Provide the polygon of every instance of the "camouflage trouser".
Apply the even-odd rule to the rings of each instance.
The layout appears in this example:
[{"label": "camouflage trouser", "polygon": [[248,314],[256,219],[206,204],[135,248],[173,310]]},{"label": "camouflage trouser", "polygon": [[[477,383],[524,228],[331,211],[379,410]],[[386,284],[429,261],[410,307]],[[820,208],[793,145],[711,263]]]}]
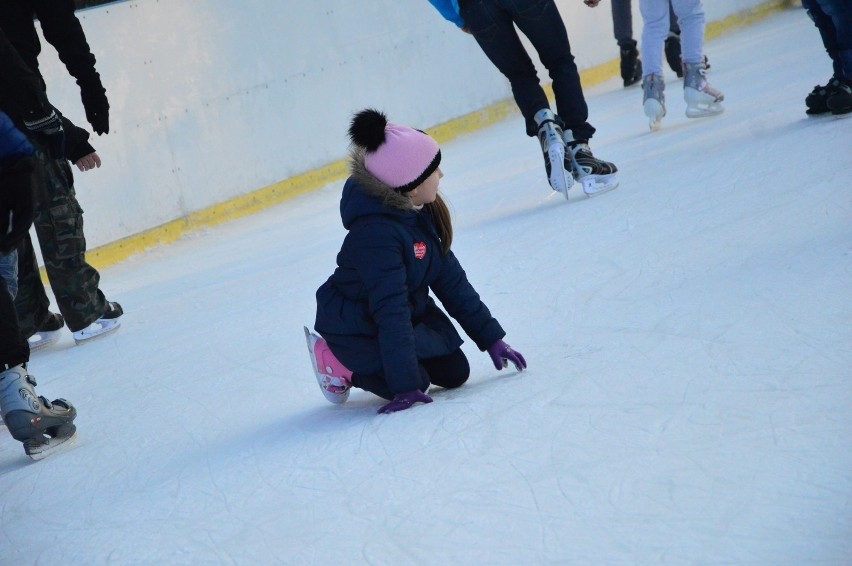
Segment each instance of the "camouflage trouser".
[{"label": "camouflage trouser", "polygon": [[[36,160],[37,188],[34,226],[48,278],[59,310],[71,332],[87,327],[106,311],[106,300],[99,288],[99,273],[85,261],[86,242],[83,231],[82,209],[76,199],[71,169],[68,161],[50,159],[43,151],[37,151]],[[39,274],[37,261],[29,235],[19,246],[19,290],[15,303],[22,334],[27,338],[33,335],[47,316],[50,303]]]}]

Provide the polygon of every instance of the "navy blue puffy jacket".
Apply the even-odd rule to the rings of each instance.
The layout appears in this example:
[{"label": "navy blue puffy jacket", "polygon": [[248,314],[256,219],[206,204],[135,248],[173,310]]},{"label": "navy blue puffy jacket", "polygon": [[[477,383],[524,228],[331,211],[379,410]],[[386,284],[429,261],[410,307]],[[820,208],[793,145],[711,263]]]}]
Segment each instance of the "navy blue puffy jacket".
[{"label": "navy blue puffy jacket", "polygon": [[317,310],[315,329],[326,339],[335,355],[348,369],[361,374],[382,374],[393,394],[415,390],[420,382],[418,360],[451,354],[464,342],[449,319],[429,295],[430,289],[482,351],[505,336],[505,332],[480,299],[453,253],[442,254],[441,243],[428,213],[391,207],[368,186],[379,181],[352,175],[345,184],[340,205],[342,221],[348,232],[337,258],[338,267],[333,274],[316,292]]}]

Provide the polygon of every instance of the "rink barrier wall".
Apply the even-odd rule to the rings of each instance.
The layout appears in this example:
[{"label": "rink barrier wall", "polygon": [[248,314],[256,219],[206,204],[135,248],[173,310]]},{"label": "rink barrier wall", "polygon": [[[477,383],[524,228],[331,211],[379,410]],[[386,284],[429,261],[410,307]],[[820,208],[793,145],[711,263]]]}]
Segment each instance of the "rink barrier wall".
[{"label": "rink barrier wall", "polygon": [[[173,243],[189,233],[212,227],[259,212],[301,195],[342,180],[348,175],[348,159],[342,159],[217,204],[153,228],[102,245],[88,251],[87,258],[90,264],[100,269],[122,262],[131,256],[152,248]],[[440,143],[483,129],[518,114],[514,101],[508,99],[426,129]],[[761,20],[776,12],[794,6],[795,0],[770,0],[735,13],[720,20],[707,23],[705,38],[711,39]],[[581,82],[586,89],[619,75],[619,59],[613,60],[581,71]],[[549,85],[544,88],[552,101],[552,90]]]}]

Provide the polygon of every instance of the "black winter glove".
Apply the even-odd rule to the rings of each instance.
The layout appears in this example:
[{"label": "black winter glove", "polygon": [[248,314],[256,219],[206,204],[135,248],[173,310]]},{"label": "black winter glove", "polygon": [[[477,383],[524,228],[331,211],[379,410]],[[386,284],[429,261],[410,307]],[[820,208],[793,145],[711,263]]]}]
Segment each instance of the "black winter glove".
[{"label": "black winter glove", "polygon": [[27,234],[34,218],[33,173],[33,159],[29,157],[14,158],[3,164],[2,171],[0,175],[0,253],[5,255],[14,250],[17,245]]},{"label": "black winter glove", "polygon": [[65,152],[65,134],[60,117],[52,110],[50,115],[43,118],[24,121],[26,128],[31,132],[40,136],[40,140],[46,147],[51,156],[55,159],[63,159]]},{"label": "black winter glove", "polygon": [[81,97],[87,119],[96,133],[100,135],[109,133],[109,105],[104,88],[99,84],[95,87],[81,88]]}]

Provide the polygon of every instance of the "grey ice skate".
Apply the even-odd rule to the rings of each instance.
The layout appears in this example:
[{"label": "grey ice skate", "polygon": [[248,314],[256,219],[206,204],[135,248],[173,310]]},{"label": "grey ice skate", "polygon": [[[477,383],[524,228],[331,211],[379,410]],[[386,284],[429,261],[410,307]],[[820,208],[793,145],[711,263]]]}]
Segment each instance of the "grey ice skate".
[{"label": "grey ice skate", "polygon": [[64,399],[59,399],[49,402],[46,398],[36,395],[34,389],[36,383],[34,378],[28,374],[25,365],[19,365],[0,372],[0,415],[13,437],[23,443],[26,454],[36,461],[47,456],[62,445],[76,437],[76,428],[73,422],[76,417],[76,409]]},{"label": "grey ice skate", "polygon": [[556,191],[562,193],[567,200],[569,190],[573,184],[573,177],[564,165],[566,148],[563,140],[561,127],[556,120],[555,114],[549,109],[545,108],[536,113],[534,117],[535,121],[538,126],[538,138],[540,142],[545,162],[546,170],[551,187]]},{"label": "grey ice skate", "polygon": [[643,106],[645,115],[649,118],[649,128],[653,131],[658,130],[661,126],[662,118],[666,115],[665,100],[665,83],[662,75],[651,74],[644,77],[642,85],[643,91]]},{"label": "grey ice skate", "polygon": [[696,118],[712,116],[722,113],[724,109],[721,104],[724,99],[724,95],[708,83],[705,76],[706,64],[702,62],[693,64],[684,63],[684,98],[687,104],[686,116],[690,118]]}]

